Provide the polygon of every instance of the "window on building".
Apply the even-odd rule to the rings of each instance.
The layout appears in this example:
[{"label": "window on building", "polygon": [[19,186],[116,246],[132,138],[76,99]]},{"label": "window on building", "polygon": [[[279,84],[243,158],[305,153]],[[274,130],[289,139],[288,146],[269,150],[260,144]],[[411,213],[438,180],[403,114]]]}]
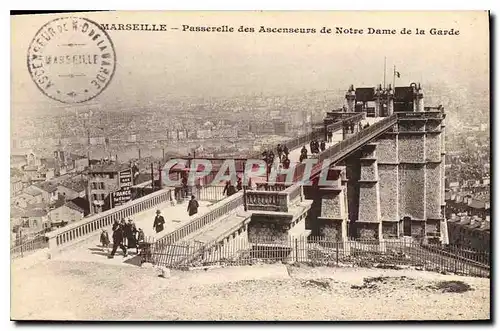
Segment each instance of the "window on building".
[{"label": "window on building", "polygon": [[92,189],[97,189],[97,183],[93,182],[95,183],[92,183]]},{"label": "window on building", "polygon": [[92,194],[92,199],[94,200],[98,200],[97,194]]},{"label": "window on building", "polygon": [[109,176],[110,179],[113,179],[114,177],[114,173],[111,173]]},{"label": "window on building", "polygon": [[99,189],[104,189],[104,183],[102,182],[100,183],[99,184]]},{"label": "window on building", "polygon": [[38,225],[37,220],[33,220],[33,227],[37,227]]}]

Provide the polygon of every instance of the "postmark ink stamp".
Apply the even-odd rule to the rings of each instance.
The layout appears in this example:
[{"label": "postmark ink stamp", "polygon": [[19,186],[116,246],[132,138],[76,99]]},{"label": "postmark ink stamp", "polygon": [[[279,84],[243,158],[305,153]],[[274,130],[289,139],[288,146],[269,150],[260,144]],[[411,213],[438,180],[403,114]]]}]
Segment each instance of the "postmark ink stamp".
[{"label": "postmark ink stamp", "polygon": [[55,100],[65,103],[81,103],[92,99],[99,95],[111,83],[116,67],[116,56],[114,46],[107,32],[95,22],[86,18],[74,17],[65,17],[52,20],[41,27],[31,42],[28,51],[27,61],[28,69],[33,80],[42,93]]}]

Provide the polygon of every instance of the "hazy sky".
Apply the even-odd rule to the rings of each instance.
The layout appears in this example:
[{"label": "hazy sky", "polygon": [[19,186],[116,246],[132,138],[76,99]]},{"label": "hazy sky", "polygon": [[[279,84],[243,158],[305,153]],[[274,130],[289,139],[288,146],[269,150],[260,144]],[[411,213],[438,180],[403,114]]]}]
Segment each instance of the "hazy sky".
[{"label": "hazy sky", "polygon": [[[179,96],[216,96],[261,93],[278,94],[309,90],[346,89],[349,84],[373,86],[383,80],[384,55],[387,57],[387,82],[392,82],[392,65],[396,66],[401,75],[398,85],[421,81],[424,85],[447,81],[466,90],[471,86],[488,91],[489,63],[489,45],[488,18],[486,12],[289,12],[260,13],[242,12],[140,12],[111,12],[103,13],[75,14],[87,17],[99,23],[153,23],[182,28],[183,24],[194,26],[213,26],[228,25],[237,29],[241,24],[258,30],[261,25],[268,27],[293,27],[316,28],[317,34],[183,32],[179,30],[162,32],[130,31],[108,31],[116,49],[117,65],[113,80],[104,92],[89,103],[99,103],[103,109],[125,103],[137,104],[155,99],[167,99]],[[12,92],[14,112],[27,108],[49,107],[62,107],[61,103],[49,99],[38,90],[28,73],[26,59],[29,43],[41,26],[58,15],[12,17]],[[412,35],[375,36],[366,34],[368,27],[400,30],[405,27],[414,31]],[[323,25],[333,30],[337,27],[365,29],[365,35],[319,34]],[[460,30],[460,36],[431,36],[428,31],[433,28]],[[427,35],[415,35],[415,28],[425,29]]]}]

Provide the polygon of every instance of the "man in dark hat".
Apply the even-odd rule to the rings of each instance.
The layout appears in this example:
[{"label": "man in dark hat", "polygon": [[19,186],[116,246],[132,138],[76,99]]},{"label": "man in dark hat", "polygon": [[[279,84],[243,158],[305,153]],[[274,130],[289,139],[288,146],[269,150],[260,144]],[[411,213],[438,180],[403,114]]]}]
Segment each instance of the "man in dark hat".
[{"label": "man in dark hat", "polygon": [[289,153],[289,150],[287,146],[285,145],[284,144],[283,151],[284,156],[288,157]]},{"label": "man in dark hat", "polygon": [[288,157],[286,156],[284,156],[283,164],[283,168],[285,169],[289,169],[290,165],[290,161]]},{"label": "man in dark hat", "polygon": [[321,152],[325,151],[326,149],[326,143],[323,139],[320,144],[320,148]]},{"label": "man in dark hat", "polygon": [[199,205],[197,201],[196,200],[194,194],[193,196],[192,194],[191,199],[188,204],[187,210],[189,214],[189,216],[191,216],[195,214],[197,214]]},{"label": "man in dark hat", "polygon": [[162,211],[158,210],[156,212],[156,216],[154,222],[153,227],[156,231],[156,233],[163,231],[165,222],[164,218],[160,215]]},{"label": "man in dark hat", "polygon": [[281,162],[283,150],[283,148],[281,144],[278,144],[277,148],[277,152],[280,162]]},{"label": "man in dark hat", "polygon": [[116,253],[118,247],[120,247],[122,250],[125,257],[127,256],[127,252],[126,248],[123,244],[123,239],[124,235],[123,232],[123,228],[121,224],[118,220],[115,220],[115,221],[112,228],[113,234],[113,248],[108,258],[113,258],[115,253]]}]

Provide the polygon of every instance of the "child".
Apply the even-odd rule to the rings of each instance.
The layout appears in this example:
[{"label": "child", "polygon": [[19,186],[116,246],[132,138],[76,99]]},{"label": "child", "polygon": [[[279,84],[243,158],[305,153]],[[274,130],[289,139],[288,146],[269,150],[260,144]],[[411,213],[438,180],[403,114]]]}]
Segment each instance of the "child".
[{"label": "child", "polygon": [[107,229],[103,229],[100,237],[100,241],[102,245],[103,248],[105,248],[106,252],[109,253],[109,247],[110,241],[109,236],[106,230]]}]

